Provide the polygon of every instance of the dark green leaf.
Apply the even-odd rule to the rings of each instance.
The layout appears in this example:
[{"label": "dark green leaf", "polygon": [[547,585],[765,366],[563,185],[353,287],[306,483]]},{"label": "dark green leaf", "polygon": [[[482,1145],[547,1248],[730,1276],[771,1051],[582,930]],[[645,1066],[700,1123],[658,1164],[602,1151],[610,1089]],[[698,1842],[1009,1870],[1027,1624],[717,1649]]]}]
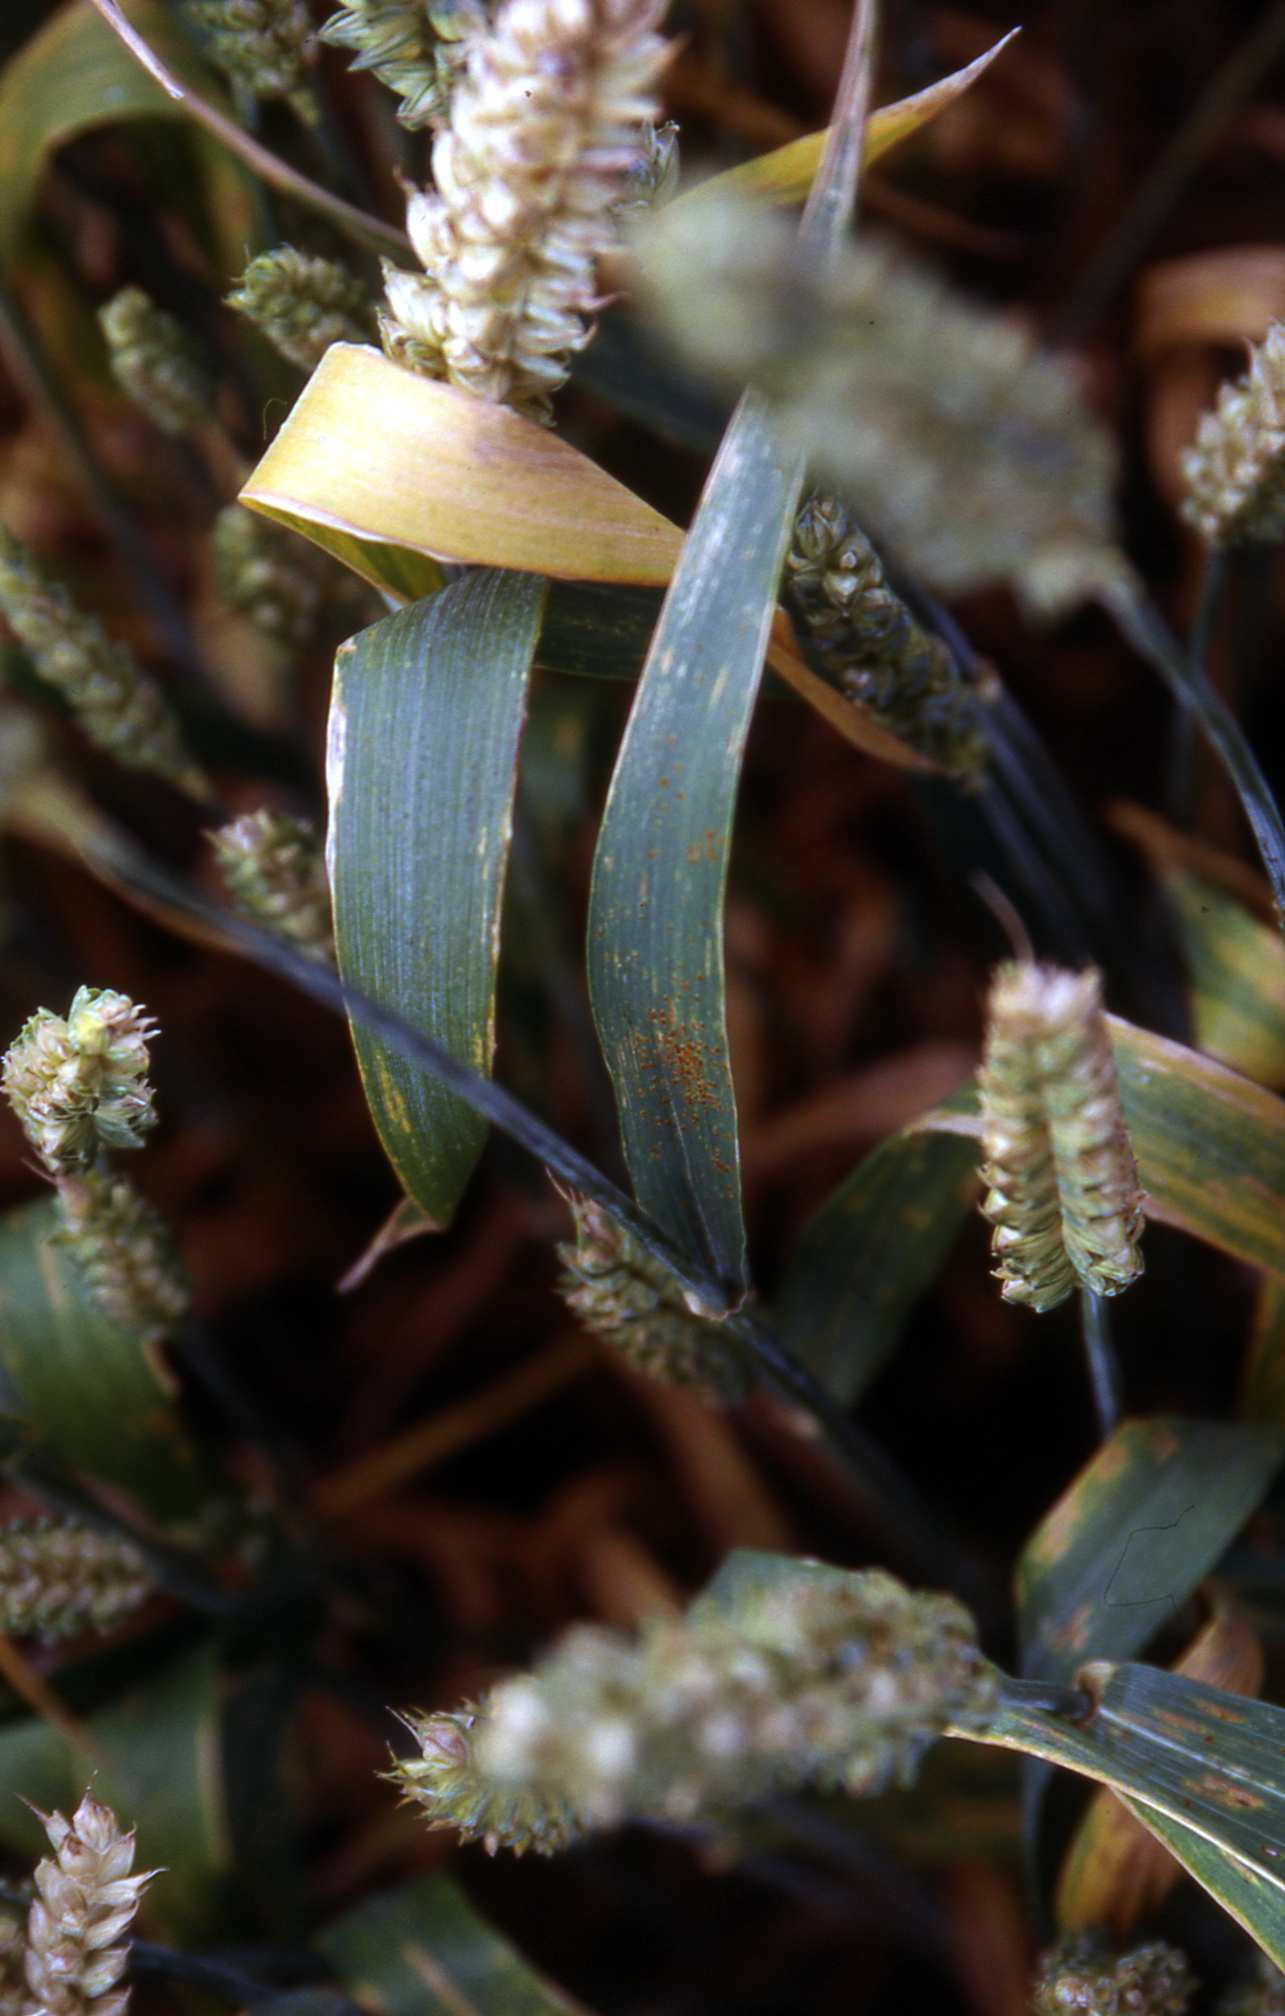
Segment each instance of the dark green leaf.
[{"label": "dark green leaf", "polygon": [[[803,461],[779,442],[767,403],[747,394],[729,424],[672,577],[619,752],[596,850],[589,920],[589,979],[595,1020],[616,1095],[626,1159],[639,1202],[671,1238],[719,1281],[730,1306],[749,1286],[740,1183],[738,1126],[726,1026],[723,921],[732,826],[744,747],[772,630],[777,591],[803,475]],[[855,12],[832,127],[800,227],[800,248],[825,266],[835,258],[850,226],[864,152],[875,9],[863,0]]]},{"label": "dark green leaf", "polygon": [[1285,1429],[1285,1279],[1266,1273],[1260,1281],[1251,1340],[1242,1386],[1240,1411],[1245,1419]]},{"label": "dark green leaf", "polygon": [[[1087,1667],[1081,1677],[1092,1687],[1097,1707],[1087,1722],[1075,1723],[1010,1700],[980,1739],[1064,1766],[1130,1797],[1148,1826],[1157,1812],[1179,1825],[1170,1843],[1195,1874],[1277,1958],[1281,1956],[1282,1896],[1285,1874],[1285,1711],[1148,1666],[1098,1664]],[[1209,1844],[1212,1854],[1187,1857],[1189,1834]],[[1236,1879],[1220,1886],[1223,1857],[1238,1865]]]},{"label": "dark green leaf", "polygon": [[1197,1046],[1258,1082],[1279,1089],[1285,1085],[1285,951],[1279,933],[1259,921],[1235,898],[1177,865],[1165,866],[1164,886],[1176,918],[1191,980],[1193,1029]]},{"label": "dark green leaf", "polygon": [[[147,117],[184,118],[183,109],[151,78],[86,1],[60,8],[10,62],[0,77],[0,260],[10,258],[37,192],[47,158],[57,148],[96,126]],[[177,26],[173,11],[158,0],[123,0],[123,12],[171,67],[190,79],[202,78],[203,68]]]},{"label": "dark green leaf", "polygon": [[1285,1968],[1285,1892],[1185,1825],[1131,1797],[1123,1797],[1123,1804],[1174,1856],[1184,1869],[1226,1910],[1281,1968]]},{"label": "dark green leaf", "polygon": [[197,1454],[172,1405],[173,1382],[157,1354],[108,1321],[89,1301],[76,1263],[50,1239],[58,1225],[52,1200],[42,1200],[0,1218],[0,1410],[25,1426],[31,1447],[61,1464],[118,1485],[135,1494],[157,1517],[176,1522],[197,1512],[209,1488]]},{"label": "dark green leaf", "polygon": [[[391,1008],[477,1070],[490,1070],[494,1046],[494,1008],[500,906],[511,830],[516,763],[546,585],[534,576],[478,570],[431,599],[383,620],[342,648],[336,662],[330,725],[331,873],[338,961],[343,979]],[[485,1139],[485,1125],[463,1102],[360,1024],[352,1026],[365,1092],[381,1141],[409,1198],[439,1226],[449,1222]]]},{"label": "dark green leaf", "polygon": [[1181,1605],[1212,1568],[1267,1489],[1285,1451],[1285,1438],[1274,1429],[1160,1418],[1124,1422],[1098,1452],[1034,1532],[1021,1555],[1016,1580],[1025,1674],[1061,1682],[1092,1657],[1126,1657],[1140,1648]]},{"label": "dark green leaf", "polygon": [[662,593],[654,588],[587,582],[551,581],[538,654],[539,665],[549,670],[581,676],[619,680],[635,679],[641,670],[661,607]]},{"label": "dark green leaf", "polygon": [[948,1135],[901,1132],[882,1143],[858,1165],[811,1219],[789,1264],[774,1309],[776,1327],[786,1343],[840,1402],[851,1405],[874,1379],[895,1346],[911,1309],[935,1278],[977,1194],[977,1149],[973,1142]]},{"label": "dark green leaf", "polygon": [[737,1116],[727,1039],[722,934],[728,856],[741,761],[770,631],[801,465],[781,450],[758,401],[740,405],[716,461],[664,607],[618,757],[596,850],[589,922],[589,979],[595,1019],[616,1093],[626,1158],[639,1202],[670,1236],[726,1284],[729,1301],[743,1293],[748,1281],[740,1186]]},{"label": "dark green leaf", "polygon": [[347,1996],[336,1990],[325,1988],[309,1988],[282,1993],[254,2003],[255,2016],[362,2016],[356,2004]]},{"label": "dark green leaf", "polygon": [[209,1640],[152,1669],[86,1720],[95,1751],[91,1759],[70,1745],[51,1725],[32,1716],[0,1725],[0,1841],[22,1860],[33,1861],[42,1850],[43,1832],[20,1800],[69,1813],[92,1778],[95,1795],[111,1806],[124,1826],[138,1828],[138,1867],[164,1869],[148,1893],[148,1920],[172,1938],[189,1940],[208,1935],[218,1924],[228,1860],[219,1793],[219,1713],[216,1650]]},{"label": "dark green leaf", "polygon": [[1113,1016],[1109,1021],[1126,1116],[1151,1213],[1251,1262],[1285,1273],[1285,1103],[1279,1097],[1194,1052]]},{"label": "dark green leaf", "polygon": [[335,1971],[365,2007],[381,2016],[566,2016],[579,2008],[534,1971],[473,1909],[460,1889],[445,1876],[430,1876],[367,1901],[326,1930],[317,1943]]}]

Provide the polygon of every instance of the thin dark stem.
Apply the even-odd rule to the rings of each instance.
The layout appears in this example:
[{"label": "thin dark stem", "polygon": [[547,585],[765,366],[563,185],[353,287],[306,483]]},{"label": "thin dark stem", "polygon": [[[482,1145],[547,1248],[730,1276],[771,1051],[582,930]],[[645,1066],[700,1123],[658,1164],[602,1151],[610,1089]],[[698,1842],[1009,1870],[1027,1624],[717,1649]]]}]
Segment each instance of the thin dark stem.
[{"label": "thin dark stem", "polygon": [[[727,1309],[726,1286],[679,1248],[616,1185],[505,1088],[461,1062],[390,1009],[340,980],[331,968],[306,957],[290,945],[201,897],[175,876],[143,857],[125,836],[98,834],[94,851],[122,886],[152,897],[218,932],[231,946],[326,1007],[368,1027],[408,1060],[426,1069],[482,1117],[502,1130],[576,1192],[598,1203],[708,1309]],[[727,1313],[728,1326],[749,1345],[765,1379],[781,1394],[806,1408],[864,1487],[885,1531],[927,1579],[947,1577],[976,1596],[987,1587],[976,1567],[936,1525],[888,1457],[865,1436],[756,1312],[741,1308]]]},{"label": "thin dark stem", "polygon": [[[130,1945],[129,1974],[133,1980],[168,1980],[198,1988],[238,2008],[270,2002],[282,1994],[282,1978],[292,1985],[329,1984],[331,1977],[314,1954],[247,1954],[245,1959],[278,1976],[275,1982],[266,1982],[247,1971],[239,1954],[193,1954],[180,1952],[148,1942],[135,1940]],[[334,2012],[351,2011],[353,2016],[359,2016],[355,2005],[335,1991]]]},{"label": "thin dark stem", "polygon": [[1119,1424],[1123,1411],[1121,1375],[1113,1344],[1107,1300],[1086,1286],[1079,1291],[1081,1329],[1094,1404],[1101,1440],[1108,1440]]},{"label": "thin dark stem", "polygon": [[[988,737],[994,775],[1051,861],[1061,865],[1070,893],[1082,910],[1096,942],[1109,942],[1114,932],[1116,911],[1109,863],[1040,735],[1008,688],[1002,687],[997,699],[985,706],[980,719]],[[916,582],[902,580],[898,572],[896,583],[916,614],[940,637],[952,654],[960,677],[970,686],[980,687],[987,671],[955,616]]]},{"label": "thin dark stem", "polygon": [[1005,690],[987,714],[994,771],[1053,861],[1061,865],[1071,892],[1098,942],[1108,939],[1115,930],[1116,909],[1109,863],[1043,741],[1013,695]]},{"label": "thin dark stem", "polygon": [[258,142],[233,121],[190,88],[171,70],[123,15],[115,0],[90,0],[114,34],[169,97],[192,118],[237,155],[267,184],[311,209],[327,216],[337,229],[363,245],[375,244],[406,254],[412,250],[405,232],[356,207],[306,176]]},{"label": "thin dark stem", "polygon": [[1008,1675],[1001,1675],[999,1697],[1001,1706],[1014,1706],[1080,1721],[1087,1719],[1093,1710],[1093,1698],[1086,1689],[1043,1681],[1018,1679]]},{"label": "thin dark stem", "polygon": [[1073,296],[1049,331],[1050,339],[1058,345],[1072,345],[1095,324],[1138,263],[1189,178],[1285,46],[1285,0],[1278,0],[1264,12],[1256,28],[1236,47],[1154,163],[1133,200],[1078,283]]},{"label": "thin dark stem", "polygon": [[1092,956],[1092,945],[1074,909],[1065,885],[1038,851],[1002,784],[997,780],[986,785],[978,799],[979,807],[1023,884],[1044,928],[1038,936],[1050,935],[1060,959],[1082,965]]},{"label": "thin dark stem", "polygon": [[1285,929],[1285,828],[1267,780],[1236,718],[1199,665],[1193,664],[1170,634],[1160,616],[1135,586],[1105,591],[1103,601],[1132,645],[1155,667],[1181,706],[1190,709],[1234,786],[1252,830],[1268,878],[1278,918]]},{"label": "thin dark stem", "polygon": [[[1178,705],[1172,723],[1166,787],[1166,805],[1170,819],[1182,831],[1191,829],[1196,810],[1198,736],[1196,719],[1190,706]],[[1227,549],[1212,544],[1205,549],[1198,606],[1189,641],[1189,653],[1192,665],[1207,676],[1225,598],[1229,572]]]}]

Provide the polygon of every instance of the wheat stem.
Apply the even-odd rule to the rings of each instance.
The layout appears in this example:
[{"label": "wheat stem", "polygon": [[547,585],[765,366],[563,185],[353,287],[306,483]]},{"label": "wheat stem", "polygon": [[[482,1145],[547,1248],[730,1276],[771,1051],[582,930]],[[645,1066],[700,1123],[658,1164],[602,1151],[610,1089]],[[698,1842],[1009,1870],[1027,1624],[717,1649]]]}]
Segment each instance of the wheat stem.
[{"label": "wheat stem", "polygon": [[247,164],[267,185],[324,215],[344,234],[362,245],[379,244],[405,254],[410,250],[409,239],[401,229],[389,224],[328,191],[269,150],[182,81],[157,54],[121,12],[115,0],[89,0],[111,30],[166,94],[197,122]]}]

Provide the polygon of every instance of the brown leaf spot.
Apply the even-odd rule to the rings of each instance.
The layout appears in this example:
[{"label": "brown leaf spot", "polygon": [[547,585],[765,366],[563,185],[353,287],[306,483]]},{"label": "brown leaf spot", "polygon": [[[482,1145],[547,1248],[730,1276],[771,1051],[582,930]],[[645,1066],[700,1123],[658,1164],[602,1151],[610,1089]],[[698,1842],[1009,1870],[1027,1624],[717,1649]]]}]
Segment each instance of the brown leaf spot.
[{"label": "brown leaf spot", "polygon": [[1199,1737],[1203,1735],[1198,1720],[1177,1710],[1160,1708],[1155,1711],[1155,1721],[1160,1724],[1186,1735]]},{"label": "brown leaf spot", "polygon": [[1231,1810],[1255,1810],[1264,1808],[1267,1803],[1266,1799],[1238,1782],[1223,1778],[1213,1773],[1206,1773],[1201,1779],[1184,1781],[1190,1789]]},{"label": "brown leaf spot", "polygon": [[1157,1422],[1147,1423],[1142,1431],[1148,1452],[1154,1461],[1161,1464],[1169,1463],[1179,1452],[1181,1442],[1171,1426]]},{"label": "brown leaf spot", "polygon": [[1048,1643],[1055,1649],[1076,1652],[1083,1650],[1088,1638],[1096,1607],[1092,1602],[1086,1601],[1078,1606],[1064,1622],[1048,1634]]}]

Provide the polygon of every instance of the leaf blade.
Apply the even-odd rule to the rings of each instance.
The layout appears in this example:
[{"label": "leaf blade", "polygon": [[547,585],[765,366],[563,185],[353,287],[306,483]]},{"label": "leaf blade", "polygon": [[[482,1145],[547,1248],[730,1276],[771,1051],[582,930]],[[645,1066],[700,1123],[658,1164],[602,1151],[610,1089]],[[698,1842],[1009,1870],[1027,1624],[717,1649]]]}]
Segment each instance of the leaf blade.
[{"label": "leaf blade", "polygon": [[59,1224],[52,1199],[43,1199],[0,1217],[0,1372],[7,1390],[0,1394],[0,1410],[22,1421],[39,1449],[59,1463],[111,1482],[135,1494],[160,1519],[179,1520],[196,1514],[208,1488],[202,1465],[172,1405],[173,1382],[156,1355],[94,1308],[73,1259],[52,1240]]},{"label": "leaf blade", "polygon": [[319,1949],[360,2002],[386,2016],[574,2016],[579,2007],[540,1975],[472,1908],[462,1891],[445,1875],[420,1876],[399,1889],[366,1900],[320,1934]]},{"label": "leaf blade", "polygon": [[399,595],[409,592],[405,577],[388,577],[389,554],[414,554],[421,561],[497,566],[565,579],[663,585],[683,541],[676,527],[552,432],[499,405],[403,369],[372,347],[338,343],[329,350],[241,492],[243,504],[316,537],[319,531],[355,542],[368,577]]},{"label": "leaf blade", "polygon": [[740,404],[719,451],[658,625],[620,748],[596,847],[589,916],[589,986],[595,1022],[615,1092],[625,1154],[639,1203],[674,1239],[725,1282],[730,1302],[749,1285],[739,1181],[740,1153],[727,1033],[721,933],[730,838],[739,774],[789,533],[789,511],[803,477],[799,459],[779,447],[760,401],[749,397]]},{"label": "leaf blade", "polygon": [[[719,1280],[729,1309],[748,1293],[749,1273],[740,1184],[738,1123],[727,1030],[723,927],[728,858],[742,759],[776,616],[776,598],[804,473],[802,456],[779,441],[767,401],[747,392],[732,415],[675,569],[620,746],[595,853],[588,928],[590,997],[597,1033],[613,1084],[626,1160],[638,1201],[669,1236]],[[836,116],[799,230],[799,243],[823,264],[834,260],[854,214],[864,148],[877,0],[857,0],[836,102]]]},{"label": "leaf blade", "polygon": [[[345,646],[336,659],[328,768],[331,825],[328,845],[338,961],[342,979],[385,1003],[476,1068],[489,1071],[493,1050],[499,915],[511,828],[516,761],[546,587],[538,577],[482,570],[454,583],[437,597],[384,619]],[[361,1024],[350,1024],[365,1092],[381,1141],[408,1197],[438,1226],[449,1222],[485,1140],[486,1126],[469,1108]]]},{"label": "leaf blade", "polygon": [[1202,1581],[1264,1494],[1285,1453],[1285,1435],[1250,1425],[1158,1418],[1122,1422],[1041,1522],[1023,1550],[1015,1576],[1024,1674],[1049,1681],[1065,1681],[1089,1657],[1128,1658]]},{"label": "leaf blade", "polygon": [[[59,147],[101,124],[151,118],[184,119],[185,113],[139,65],[95,11],[83,1],[60,9],[18,52],[0,75],[0,265],[12,258],[50,156]],[[178,74],[204,80],[203,67],[176,25],[172,12],[155,0],[122,0],[122,12]]]},{"label": "leaf blade", "polygon": [[1107,1017],[1126,1114],[1150,1215],[1192,1232],[1240,1258],[1285,1273],[1285,1101],[1212,1060],[1114,1016]]},{"label": "leaf blade", "polygon": [[1121,1802],[1207,1893],[1228,1912],[1281,1969],[1285,1969],[1285,1893],[1213,1843],[1180,1822],[1132,1797],[1125,1796]]},{"label": "leaf blade", "polygon": [[[806,135],[711,178],[678,198],[677,202],[694,202],[705,196],[739,195],[781,205],[805,201],[819,168],[829,133],[827,129]],[[1021,29],[1015,27],[971,63],[918,93],[872,112],[867,125],[863,165],[867,167],[926,125],[975,84]]]},{"label": "leaf blade", "polygon": [[[148,1917],[174,1937],[198,1940],[211,1934],[220,1921],[229,1855],[220,1799],[220,1744],[217,1646],[208,1636],[190,1650],[149,1662],[122,1685],[112,1686],[110,1699],[84,1721],[102,1761],[94,1782],[96,1793],[115,1810],[123,1825],[139,1829],[141,1867],[164,1867],[147,1900]],[[0,1785],[45,1806],[71,1811],[84,1791],[89,1767],[84,1756],[46,1721],[26,1716],[0,1724]],[[0,1842],[26,1861],[42,1835],[17,1798],[0,1799]],[[113,1652],[85,1662],[70,1676],[60,1676],[59,1688],[74,1700],[84,1687],[100,1687],[122,1662],[122,1653]]]},{"label": "leaf blade", "polygon": [[[1136,1804],[1100,1788],[1082,1817],[1061,1865],[1056,1902],[1058,1925],[1068,1931],[1109,1924],[1118,1937],[1126,1938],[1140,1918],[1154,1911],[1167,1895],[1180,1870],[1162,1838],[1143,1822]],[[1210,1615],[1173,1670],[1235,1693],[1257,1695],[1265,1671],[1261,1645],[1250,1619],[1226,1587],[1207,1584]]]},{"label": "leaf blade", "polygon": [[1013,1749],[1091,1778],[1163,1815],[1227,1855],[1280,1896],[1285,1883],[1285,1711],[1145,1665],[1090,1663],[1078,1677],[1092,1683],[1096,1705],[1090,1720],[1076,1724],[1008,1698],[986,1730],[972,1733],[972,1739]]},{"label": "leaf blade", "polygon": [[938,1273],[975,1198],[979,1181],[974,1145],[955,1136],[902,1132],[879,1144],[832,1193],[805,1228],[786,1270],[774,1308],[778,1331],[793,1351],[844,1405],[854,1404],[890,1356],[912,1307]]},{"label": "leaf blade", "polygon": [[1285,947],[1278,932],[1261,923],[1235,899],[1186,870],[1175,866],[1164,869],[1164,882],[1187,961],[1192,993],[1192,1021],[1197,1047],[1256,1082],[1278,1090],[1285,1086]]},{"label": "leaf blade", "polygon": [[[548,663],[552,669],[599,672],[614,641],[624,671],[642,660],[653,629],[644,592],[668,584],[683,546],[683,533],[561,438],[499,406],[414,375],[367,347],[339,344],[329,350],[240,494],[244,505],[312,541],[397,604],[437,593],[444,581],[440,562],[536,572],[552,581]],[[782,679],[854,746],[900,768],[934,767],[813,673],[803,659],[788,616],[775,611],[768,659]],[[618,613],[601,590],[615,586],[626,591]]]}]

